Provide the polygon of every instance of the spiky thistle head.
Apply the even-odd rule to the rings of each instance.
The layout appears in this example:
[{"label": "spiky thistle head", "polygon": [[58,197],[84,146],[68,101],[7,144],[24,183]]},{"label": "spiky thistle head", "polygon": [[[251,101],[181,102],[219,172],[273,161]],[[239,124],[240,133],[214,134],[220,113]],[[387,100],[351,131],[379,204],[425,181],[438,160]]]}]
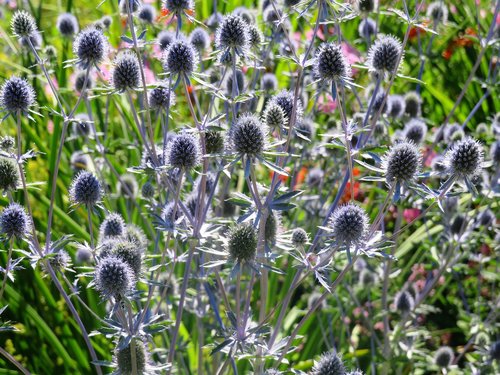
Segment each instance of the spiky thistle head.
[{"label": "spiky thistle head", "polygon": [[320,168],[312,168],[312,169],[308,171],[307,178],[307,185],[311,187],[315,187],[319,185],[323,179],[324,177],[324,171]]},{"label": "spiky thistle head", "polygon": [[9,239],[15,237],[20,239],[27,236],[31,228],[29,219],[27,214],[25,210],[22,206],[17,203],[10,203],[2,212],[0,215],[0,233],[7,237]]},{"label": "spiky thistle head", "polygon": [[452,349],[448,346],[444,346],[439,348],[436,352],[434,356],[434,363],[438,366],[442,368],[446,368],[450,366],[452,363],[454,359],[454,353]]},{"label": "spiky thistle head", "polygon": [[191,33],[189,37],[189,40],[194,47],[198,50],[201,51],[207,49],[210,45],[210,37],[206,30],[205,29],[201,27],[196,27]]},{"label": "spiky thistle head", "polygon": [[281,217],[278,211],[270,210],[267,219],[266,219],[264,235],[265,240],[270,243],[275,243],[280,229],[281,221]]},{"label": "spiky thistle head", "polygon": [[367,268],[363,268],[360,273],[359,277],[359,281],[361,285],[365,288],[370,288],[375,282],[377,278],[377,276],[374,272]]},{"label": "spiky thistle head", "polygon": [[192,44],[184,40],[181,39],[173,41],[168,47],[163,58],[163,66],[166,72],[173,74],[190,75],[195,71],[198,60],[199,60],[197,51]]},{"label": "spiky thistle head", "polygon": [[164,0],[164,6],[166,10],[170,13],[179,14],[186,12],[190,12],[194,10],[194,4],[193,0]]},{"label": "spiky thistle head", "polygon": [[396,182],[405,183],[411,182],[416,176],[419,173],[422,162],[422,156],[416,145],[410,141],[402,141],[392,146],[384,156],[382,162],[382,167],[385,172],[386,179],[388,183]]},{"label": "spiky thistle head", "polygon": [[103,193],[102,187],[100,182],[94,174],[90,172],[86,171],[81,171],[73,180],[69,190],[70,200],[75,204],[80,204],[90,206],[96,205],[101,201]]},{"label": "spiky thistle head", "polygon": [[157,87],[153,88],[149,93],[149,104],[152,109],[161,110],[166,110],[170,107],[172,107],[175,105],[176,99],[175,93],[170,89],[169,89],[167,84],[163,83],[159,83]]},{"label": "spiky thistle head", "polygon": [[79,31],[78,20],[73,14],[69,13],[63,13],[58,16],[57,23],[57,28],[60,34],[64,37],[71,37]]},{"label": "spiky thistle head", "polygon": [[102,258],[96,266],[95,271],[94,282],[97,290],[101,293],[104,298],[114,297],[118,298],[128,293],[133,289],[135,281],[134,273],[128,264],[121,259],[113,255],[109,255]]},{"label": "spiky thistle head", "polygon": [[387,103],[388,107],[386,111],[386,113],[390,116],[394,118],[400,118],[405,112],[405,101],[403,97],[399,95],[390,95],[388,98]]},{"label": "spiky thistle head", "polygon": [[205,141],[206,153],[209,154],[214,154],[221,153],[224,149],[224,137],[221,131],[211,130],[207,130],[205,134]]},{"label": "spiky thistle head", "polygon": [[311,374],[312,375],[345,375],[346,371],[345,367],[341,359],[336,353],[332,352],[329,352],[322,354],[318,361],[315,361]]},{"label": "spiky thistle head", "polygon": [[135,368],[137,374],[146,374],[147,365],[148,361],[148,357],[146,347],[144,343],[141,339],[137,338],[133,338],[133,346],[131,342],[124,346],[118,345],[115,351],[116,362],[120,375],[130,375],[134,374],[134,365],[132,362],[132,345],[135,349]]},{"label": "spiky thistle head", "polygon": [[349,246],[354,244],[358,244],[364,240],[368,229],[368,217],[364,209],[353,203],[349,203],[340,207],[335,210],[329,219],[329,226],[337,242]]},{"label": "spiky thistle head", "polygon": [[429,4],[426,14],[428,18],[434,22],[436,24],[440,24],[440,23],[444,24],[447,22],[448,16],[448,9],[447,7],[442,0],[440,0]]},{"label": "spiky thistle head", "polygon": [[351,69],[343,52],[341,46],[334,43],[324,43],[320,45],[314,61],[314,72],[317,77],[324,81],[342,83],[348,81],[351,77]]},{"label": "spiky thistle head", "polygon": [[131,12],[129,13],[134,13],[138,11],[140,7],[140,1],[138,0],[119,0],[119,6],[120,12],[123,14],[128,14],[129,10]]},{"label": "spiky thistle head", "polygon": [[304,137],[310,140],[312,139],[315,133],[315,128],[316,128],[315,124],[311,119],[307,118],[303,118],[301,121],[296,123],[295,128],[296,134],[298,135],[299,141],[305,141]]},{"label": "spiky thistle head", "polygon": [[[381,74],[385,73],[392,74],[396,73],[398,67],[401,63],[403,58],[403,53],[401,41],[395,37],[388,35],[382,35],[377,39],[368,51],[367,64],[371,72],[372,71]],[[401,61],[398,61],[401,57]]]},{"label": "spiky thistle head", "polygon": [[149,181],[148,181],[142,185],[141,189],[141,193],[143,197],[143,198],[148,199],[153,198],[155,194],[155,188],[153,184]]},{"label": "spiky thistle head", "polygon": [[288,121],[284,112],[281,106],[276,103],[272,102],[267,105],[263,115],[263,119],[267,126],[272,129],[281,129]]},{"label": "spiky thistle head", "polygon": [[100,238],[102,239],[110,237],[120,237],[124,234],[125,230],[125,223],[121,215],[117,213],[109,213],[101,224],[100,229]]},{"label": "spiky thistle head", "polygon": [[79,33],[75,39],[73,46],[73,51],[82,67],[86,68],[91,65],[97,65],[105,59],[109,50],[109,45],[107,37],[103,33],[102,31],[93,26],[90,26]]},{"label": "spiky thistle head", "polygon": [[13,158],[0,156],[0,191],[5,192],[9,191],[16,190],[19,185],[20,181],[20,175],[18,163]]},{"label": "spiky thistle head", "polygon": [[248,29],[249,37],[249,43],[251,47],[258,48],[261,44],[263,40],[263,36],[261,32],[256,25],[252,24],[253,25],[250,25]]},{"label": "spiky thistle head", "polygon": [[413,296],[407,291],[402,291],[398,293],[397,293],[395,297],[395,305],[397,310],[403,313],[405,313],[409,312],[413,309],[415,301],[414,300]]},{"label": "spiky thistle head", "polygon": [[34,36],[38,31],[37,26],[35,20],[32,15],[27,12],[23,10],[19,10],[14,13],[11,22],[11,28],[14,35],[19,38],[30,37]]},{"label": "spiky thistle head", "polygon": [[361,38],[368,39],[370,39],[375,33],[377,29],[377,27],[376,23],[373,19],[369,18],[364,18],[366,19],[362,19],[358,27],[358,32]]},{"label": "spiky thistle head", "polygon": [[135,277],[137,278],[140,276],[142,265],[142,249],[134,242],[126,240],[118,240],[113,246],[111,253],[113,255],[125,262],[129,266],[133,272]]},{"label": "spiky thistle head", "polygon": [[235,15],[226,15],[216,30],[215,43],[217,48],[222,51],[226,51],[232,49],[237,50],[239,54],[245,55],[250,43],[250,36],[248,30],[248,25],[241,16]]},{"label": "spiky thistle head", "polygon": [[7,151],[5,152],[10,152],[14,150],[16,145],[15,144],[15,140],[13,137],[9,136],[2,136],[4,137],[0,137],[0,150]]},{"label": "spiky thistle head", "polygon": [[262,76],[261,83],[261,89],[267,92],[276,90],[278,86],[278,82],[276,77],[275,74],[271,73],[266,73]]},{"label": "spiky thistle head", "polygon": [[492,360],[500,361],[500,340],[491,344],[491,346],[489,352],[490,356]]},{"label": "spiky thistle head", "polygon": [[87,78],[87,76],[86,71],[82,70],[77,73],[74,86],[77,92],[81,93],[83,91],[85,82],[86,80],[86,84],[85,89],[88,90],[92,89],[94,86],[94,80],[90,74]]},{"label": "spiky thistle head", "polygon": [[422,100],[419,94],[418,93],[414,91],[409,91],[411,92],[406,93],[404,97],[405,103],[405,111],[408,116],[412,118],[420,116],[421,112],[421,106]]},{"label": "spiky thistle head", "polygon": [[170,31],[166,30],[164,30],[159,33],[157,37],[157,43],[162,51],[166,51],[170,45],[176,38],[174,33]]},{"label": "spiky thistle head", "polygon": [[20,112],[25,113],[35,104],[36,94],[30,83],[24,79],[14,76],[13,76],[4,82],[0,89],[0,106],[6,111],[13,114]]},{"label": "spiky thistle head", "polygon": [[[276,104],[281,107],[284,113],[286,120],[287,120],[285,125],[288,126],[291,119],[294,107],[295,99],[293,92],[285,90],[283,90],[272,97],[268,104],[269,105],[272,103]],[[303,116],[303,111],[302,100],[298,97],[296,100],[295,112],[296,118],[296,122],[300,121]]]},{"label": "spiky thistle head", "polygon": [[357,10],[360,12],[366,13],[373,12],[378,6],[378,0],[358,0],[357,3]]},{"label": "spiky thistle head", "polygon": [[75,171],[88,170],[91,162],[90,156],[88,154],[81,151],[76,151],[71,155],[70,162],[70,163],[72,167]]},{"label": "spiky thistle head", "polygon": [[255,229],[251,224],[240,224],[231,229],[228,234],[228,249],[231,259],[232,259],[238,262],[245,262],[252,261],[255,257],[257,246],[257,235]]},{"label": "spiky thistle head", "polygon": [[65,250],[61,249],[60,249],[50,254],[52,255],[48,258],[48,262],[55,272],[56,271],[62,272],[68,268],[71,262],[71,259],[69,255]]},{"label": "spiky thistle head", "polygon": [[233,148],[237,153],[252,156],[258,155],[265,150],[266,146],[267,129],[257,116],[250,114],[244,114],[238,118],[230,132],[230,142]]},{"label": "spiky thistle head", "polygon": [[307,232],[302,228],[295,228],[292,232],[291,238],[292,244],[296,247],[304,246],[308,241],[309,240]]},{"label": "spiky thistle head", "polygon": [[73,122],[72,120],[72,131],[75,136],[85,137],[89,136],[91,131],[92,125],[90,119],[86,113],[82,113],[75,115],[74,120]]},{"label": "spiky thistle head", "polygon": [[168,163],[173,167],[181,169],[190,169],[196,167],[200,162],[201,157],[200,152],[199,142],[193,135],[186,133],[182,133],[178,135],[169,143],[167,153]]},{"label": "spiky thistle head", "polygon": [[424,121],[416,118],[412,118],[406,124],[404,130],[404,135],[407,140],[411,141],[416,144],[419,144],[423,142],[427,133],[427,126]]},{"label": "spiky thistle head", "polygon": [[138,18],[144,22],[149,23],[153,23],[156,17],[156,10],[152,5],[148,4],[142,4],[138,14]]},{"label": "spiky thistle head", "polygon": [[233,87],[234,77],[233,79],[233,74],[232,74],[228,75],[226,82],[226,90],[228,94],[232,94],[234,89],[236,89],[235,95],[243,93],[245,85],[245,79],[244,74],[241,70],[237,70],[234,74],[236,77],[236,83],[235,87]]},{"label": "spiky thistle head", "polygon": [[112,82],[113,86],[117,91],[121,92],[138,87],[140,83],[140,66],[139,61],[135,53],[127,51],[121,53],[115,58],[114,62],[114,66],[112,74]]},{"label": "spiky thistle head", "polygon": [[148,240],[144,232],[141,228],[137,226],[132,224],[128,224],[125,229],[125,233],[124,236],[126,240],[130,242],[135,243],[138,248],[139,248],[141,252],[145,251],[148,245]]},{"label": "spiky thistle head", "polygon": [[490,156],[492,160],[495,164],[499,164],[500,162],[500,140],[496,140],[491,146],[490,151]]},{"label": "spiky thistle head", "polygon": [[484,154],[482,145],[476,140],[467,136],[466,138],[454,143],[450,149],[447,152],[445,156],[445,164],[449,173],[454,174],[460,177],[474,177],[480,174],[483,167],[483,162]]}]

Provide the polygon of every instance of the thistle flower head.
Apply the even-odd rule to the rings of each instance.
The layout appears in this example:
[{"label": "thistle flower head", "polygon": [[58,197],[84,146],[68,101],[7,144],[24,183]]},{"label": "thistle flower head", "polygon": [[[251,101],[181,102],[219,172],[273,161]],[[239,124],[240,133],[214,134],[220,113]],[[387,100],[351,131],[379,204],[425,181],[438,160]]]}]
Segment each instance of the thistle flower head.
[{"label": "thistle flower head", "polygon": [[304,229],[300,228],[296,228],[292,231],[291,240],[292,242],[295,247],[304,246],[308,241],[308,235],[306,231]]},{"label": "thistle flower head", "polygon": [[20,205],[16,203],[10,203],[2,212],[0,215],[0,233],[4,235],[9,239],[13,237],[19,238],[23,238],[27,236],[30,229],[30,224],[28,216],[24,208]]},{"label": "thistle flower head", "polygon": [[261,44],[263,40],[263,36],[259,29],[256,27],[258,26],[251,24],[248,29],[250,46],[258,48]]},{"label": "thistle flower head", "polygon": [[315,187],[319,185],[323,179],[324,177],[324,171],[320,168],[314,168],[310,170],[309,171],[307,177],[307,185],[311,187]]},{"label": "thistle flower head", "polygon": [[79,31],[78,20],[73,14],[69,13],[63,13],[58,16],[57,23],[57,28],[60,34],[65,37],[71,37]]},{"label": "thistle flower head", "polygon": [[394,118],[400,118],[405,112],[405,102],[403,97],[399,95],[390,95],[388,98],[387,103],[388,107],[386,111],[386,113],[390,116]]},{"label": "thistle flower head", "polygon": [[412,118],[420,116],[421,112],[421,103],[422,101],[420,96],[417,92],[413,91],[411,91],[404,95],[405,105],[405,111],[408,116]]},{"label": "thistle flower head", "polygon": [[466,219],[464,215],[460,214],[457,214],[453,220],[450,226],[450,230],[452,234],[458,235],[462,233],[465,229],[467,225]]},{"label": "thistle flower head", "polygon": [[122,14],[126,14],[130,11],[132,13],[134,13],[138,11],[140,6],[140,1],[138,0],[119,0],[119,7],[120,11]]},{"label": "thistle flower head", "polygon": [[366,288],[370,288],[375,282],[376,280],[376,274],[367,268],[363,268],[360,273],[359,277],[359,281],[362,286]]},{"label": "thistle flower head", "polygon": [[198,58],[198,54],[192,44],[183,40],[174,40],[169,46],[165,53],[163,61],[163,66],[166,71],[172,74],[176,74],[189,75],[195,71]]},{"label": "thistle flower head", "polygon": [[[285,117],[287,121],[285,125],[289,126],[289,122],[291,119],[295,100],[294,95],[291,91],[283,90],[272,97],[268,105],[272,103],[276,104],[281,107],[284,113]],[[296,122],[300,121],[303,115],[302,99],[297,98],[295,111],[296,117]]]},{"label": "thistle flower head", "polygon": [[250,114],[244,114],[238,118],[230,132],[230,141],[234,150],[238,153],[253,156],[260,154],[265,149],[267,132],[265,127],[257,116]]},{"label": "thistle flower head", "polygon": [[201,51],[207,49],[210,45],[210,37],[206,30],[205,29],[201,27],[196,27],[191,33],[189,37],[189,40],[194,47],[198,50]]},{"label": "thistle flower head", "polygon": [[212,154],[221,153],[224,149],[224,137],[222,133],[222,132],[214,130],[208,130],[205,134],[205,141],[206,153],[208,154]]},{"label": "thistle flower head", "polygon": [[491,209],[487,208],[481,212],[478,218],[478,220],[479,224],[485,227],[488,227],[492,225],[495,220],[495,215]]},{"label": "thistle flower head", "polygon": [[272,129],[280,129],[287,123],[287,119],[283,110],[281,106],[276,103],[271,102],[267,105],[263,115],[263,119],[267,126]]},{"label": "thistle flower head", "polygon": [[169,89],[167,85],[160,83],[157,87],[153,88],[149,93],[149,100],[150,108],[158,110],[167,110],[169,106],[171,107],[175,105],[176,99],[175,93]]},{"label": "thistle flower head", "polygon": [[112,249],[111,255],[115,256],[125,262],[130,268],[133,272],[135,277],[138,278],[140,274],[142,266],[142,252],[135,242],[130,241],[126,240],[120,240],[115,243]]},{"label": "thistle flower head", "polygon": [[164,30],[159,33],[157,37],[157,43],[162,51],[166,51],[170,45],[176,38],[174,33],[170,31],[166,30]]},{"label": "thistle flower head", "polygon": [[88,116],[86,113],[80,113],[75,116],[74,121],[72,121],[72,130],[74,135],[78,136],[85,137],[89,136],[91,131],[92,125]]},{"label": "thistle flower head", "polygon": [[448,143],[452,143],[453,141],[453,137],[456,132],[460,132],[464,133],[461,127],[458,123],[453,123],[445,126],[443,130],[443,135],[444,141]]},{"label": "thistle flower head", "polygon": [[439,24],[440,23],[444,24],[447,22],[448,16],[448,9],[447,7],[442,0],[440,0],[429,4],[426,14],[428,18],[434,22],[435,24]]},{"label": "thistle flower head", "polygon": [[405,183],[411,182],[416,176],[419,173],[422,160],[422,157],[420,151],[414,143],[410,141],[403,141],[392,146],[383,158],[382,167],[385,172],[387,182],[392,183],[393,181]]},{"label": "thistle flower head", "polygon": [[334,236],[339,243],[349,245],[358,244],[363,241],[367,233],[368,225],[368,217],[364,209],[355,204],[350,203],[340,207],[335,210],[329,220],[329,225],[332,230]]},{"label": "thistle flower head", "polygon": [[187,133],[183,133],[176,136],[169,144],[167,152],[168,163],[175,168],[184,169],[190,169],[196,167],[200,162],[201,157],[200,154],[200,149],[198,140],[192,135]]},{"label": "thistle flower head", "polygon": [[264,237],[267,242],[272,243],[276,242],[276,240],[279,230],[281,219],[280,214],[276,211],[270,210],[268,216],[266,220],[265,226]]},{"label": "thistle flower head", "polygon": [[369,18],[362,19],[358,27],[358,32],[361,38],[369,39],[373,35],[374,35],[377,29],[376,23],[373,19]]},{"label": "thistle flower head", "polygon": [[172,201],[163,208],[162,213],[162,218],[169,228],[173,228],[178,219],[181,217],[181,211],[178,205],[177,206],[175,210],[175,217],[174,214],[174,210],[175,202]]},{"label": "thistle flower head", "polygon": [[75,89],[80,93],[83,91],[84,87],[85,81],[87,81],[85,89],[88,90],[92,89],[94,85],[94,81],[90,74],[87,78],[86,76],[86,72],[82,70],[77,73],[75,80]]},{"label": "thistle flower head", "polygon": [[385,98],[384,92],[379,94],[377,94],[373,101],[372,107],[374,112],[378,112],[380,109],[381,113],[387,112],[386,111],[388,107],[388,100],[385,100],[385,103],[383,103]]},{"label": "thistle flower head", "polygon": [[146,183],[142,185],[141,190],[141,191],[143,198],[148,199],[153,198],[155,194],[155,189],[153,185],[150,181],[147,181]]},{"label": "thistle flower head", "polygon": [[216,46],[219,50],[224,51],[230,49],[235,49],[241,54],[245,54],[246,50],[249,48],[250,36],[248,32],[248,25],[243,18],[237,15],[229,15],[224,17],[216,32],[215,41]]},{"label": "thistle flower head", "polygon": [[406,123],[404,130],[404,135],[407,140],[411,141],[416,144],[419,144],[423,142],[427,133],[427,126],[423,121],[416,118],[412,118],[409,122]]},{"label": "thistle flower head", "polygon": [[109,28],[111,26],[112,22],[112,17],[108,16],[103,16],[101,19],[102,24],[106,27],[104,28]]},{"label": "thistle flower head", "polygon": [[93,26],[90,26],[79,33],[75,39],[73,46],[73,52],[78,57],[78,61],[85,69],[90,65],[97,65],[104,60],[108,53],[109,47],[108,40],[101,31]]},{"label": "thistle flower head", "polygon": [[[243,72],[240,70],[236,70],[235,74],[236,78],[236,93],[242,93],[244,90],[245,82],[245,78]],[[227,78],[226,83],[226,90],[228,94],[232,94],[233,92],[233,83],[234,81],[233,74],[229,74]]]},{"label": "thistle flower head", "polygon": [[117,91],[121,92],[138,87],[140,83],[140,67],[138,59],[135,53],[129,52],[123,52],[116,57],[114,61],[114,67],[112,75],[112,83],[114,87]]},{"label": "thistle flower head", "polygon": [[479,175],[482,169],[483,160],[484,154],[482,145],[475,139],[468,137],[453,144],[451,148],[447,152],[445,156],[445,164],[450,174],[454,174],[460,177],[473,177]]},{"label": "thistle flower head", "polygon": [[138,185],[137,180],[134,174],[127,173],[122,175],[118,183],[117,188],[118,193],[122,196],[129,199],[133,199],[137,196],[138,192]]},{"label": "thistle flower head", "polygon": [[328,352],[323,354],[319,359],[319,360],[315,362],[312,370],[311,375],[346,375],[346,370],[342,361],[337,354],[332,352]]},{"label": "thistle flower head", "polygon": [[[296,133],[303,137],[310,139],[314,136],[315,130],[315,125],[314,123],[311,119],[305,118],[300,121],[300,122],[296,123],[295,129]],[[303,139],[299,137],[301,141]]]},{"label": "thistle flower head", "polygon": [[395,303],[396,309],[403,313],[405,313],[409,312],[413,310],[414,304],[414,299],[412,295],[407,291],[403,291],[398,293],[397,293],[395,297]]},{"label": "thistle flower head", "polygon": [[238,6],[240,7],[235,8],[233,12],[233,15],[241,17],[248,25],[251,25],[254,21],[254,17],[251,11],[247,7],[243,6]]},{"label": "thistle flower head", "polygon": [[70,163],[72,167],[75,171],[87,170],[88,169],[91,162],[90,156],[88,154],[81,151],[76,151],[71,155],[70,162]]},{"label": "thistle flower head", "polygon": [[54,271],[58,271],[63,272],[70,264],[71,263],[71,259],[68,253],[64,250],[60,249],[51,255],[48,260],[49,263],[54,270]]},{"label": "thistle flower head", "polygon": [[401,55],[401,62],[402,60],[402,43],[396,38],[389,35],[381,35],[371,47],[368,53],[367,64],[371,72],[394,74],[398,68],[398,60]]},{"label": "thistle flower head", "polygon": [[19,185],[20,181],[20,177],[19,168],[17,162],[12,158],[0,156],[0,191],[5,192],[17,189]]},{"label": "thistle flower head", "polygon": [[491,146],[490,151],[490,156],[493,162],[496,164],[500,163],[500,140],[496,140]]},{"label": "thistle flower head", "polygon": [[252,225],[248,224],[242,224],[232,228],[229,233],[228,248],[231,258],[232,259],[238,262],[245,262],[252,261],[255,257],[257,246],[257,235],[255,230]]},{"label": "thistle flower head", "polygon": [[135,225],[131,224],[130,224],[126,226],[125,230],[125,234],[124,236],[126,240],[130,242],[135,243],[138,248],[139,248],[141,252],[145,251],[148,245],[148,241],[146,236],[143,230],[139,227]]},{"label": "thistle flower head", "polygon": [[84,245],[78,245],[77,247],[77,251],[75,255],[76,262],[79,264],[83,264],[91,262],[93,257],[91,249],[88,246]]},{"label": "thistle flower head", "polygon": [[489,353],[492,360],[500,361],[500,341],[497,341],[493,343],[492,342]]},{"label": "thistle flower head", "polygon": [[102,189],[101,184],[94,174],[90,172],[82,171],[74,178],[69,191],[71,201],[75,204],[81,204],[91,206],[98,204],[102,197]]},{"label": "thistle flower head", "polygon": [[357,3],[357,8],[359,12],[372,12],[377,8],[378,4],[378,0],[358,0]]},{"label": "thistle flower head", "polygon": [[333,81],[336,82],[344,82],[350,79],[351,75],[351,69],[343,52],[340,45],[337,45],[333,43],[323,43],[319,48],[314,61],[314,72],[317,77],[324,81],[329,82]]},{"label": "thistle flower head", "polygon": [[165,9],[169,11],[171,13],[179,14],[188,11],[192,11],[194,8],[194,4],[193,0],[165,0],[164,3]]},{"label": "thistle flower head", "polygon": [[104,239],[110,237],[119,237],[123,235],[125,231],[125,223],[121,215],[117,213],[109,213],[101,224],[100,229],[100,238]]},{"label": "thistle flower head", "polygon": [[26,113],[35,102],[36,96],[34,89],[26,80],[15,76],[13,76],[4,82],[0,89],[0,107],[10,113],[14,114],[18,112]]},{"label": "thistle flower head", "polygon": [[9,136],[2,136],[4,137],[0,137],[0,150],[6,151],[9,152],[15,149],[15,141],[13,137]]},{"label": "thistle flower head", "polygon": [[14,35],[19,38],[30,37],[34,35],[37,31],[37,26],[35,20],[32,15],[27,12],[23,10],[19,10],[14,13],[11,22],[11,28]]},{"label": "thistle flower head", "polygon": [[450,366],[452,363],[454,359],[454,354],[453,350],[449,347],[448,346],[444,346],[439,348],[436,352],[434,356],[434,363],[438,366],[442,368],[446,368]]},{"label": "thistle flower head", "polygon": [[261,89],[267,92],[276,90],[278,86],[278,82],[276,76],[272,73],[266,73],[262,76],[261,83]]},{"label": "thistle flower head", "polygon": [[224,17],[221,13],[217,12],[213,12],[215,13],[212,13],[206,22],[207,26],[212,30],[216,30],[217,28],[222,22],[224,18]]},{"label": "thistle flower head", "polygon": [[144,22],[149,23],[153,23],[156,17],[156,10],[152,5],[148,4],[143,4],[140,9],[138,14],[138,18]]},{"label": "thistle flower head", "polygon": [[126,294],[132,290],[134,286],[135,280],[133,271],[127,263],[115,256],[111,255],[105,257],[100,260],[95,269],[95,276],[94,280],[96,288],[103,296],[105,298],[114,297],[118,297]]},{"label": "thistle flower head", "polygon": [[[115,351],[115,355],[118,368],[119,374],[124,375],[132,375],[134,370],[134,365],[132,362],[132,343],[129,344],[121,349],[119,344]],[[137,338],[133,338],[134,345],[135,349],[135,367],[137,371],[137,374],[146,374],[146,371],[148,359],[147,353],[145,345],[143,341]]]}]

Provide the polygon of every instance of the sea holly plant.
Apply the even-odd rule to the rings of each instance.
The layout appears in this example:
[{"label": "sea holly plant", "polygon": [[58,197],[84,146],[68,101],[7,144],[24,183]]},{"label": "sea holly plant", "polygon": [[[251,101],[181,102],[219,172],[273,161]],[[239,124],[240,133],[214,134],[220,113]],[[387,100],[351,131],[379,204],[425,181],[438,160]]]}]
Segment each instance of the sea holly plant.
[{"label": "sea holly plant", "polygon": [[401,373],[484,374],[499,373],[498,301],[498,224],[500,108],[497,91],[499,2],[428,0],[394,2],[313,0],[217,1],[166,0],[160,1],[121,0],[85,3],[34,0],[30,2],[0,2],[2,36],[0,98],[0,316],[0,367],[8,372],[74,374],[350,374]]}]

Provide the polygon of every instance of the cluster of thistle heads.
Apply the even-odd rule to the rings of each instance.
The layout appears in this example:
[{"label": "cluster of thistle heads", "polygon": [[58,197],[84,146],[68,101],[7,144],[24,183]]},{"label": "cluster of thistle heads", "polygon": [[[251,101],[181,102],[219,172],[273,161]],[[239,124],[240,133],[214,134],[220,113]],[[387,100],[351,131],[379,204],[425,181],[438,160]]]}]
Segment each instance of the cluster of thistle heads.
[{"label": "cluster of thistle heads", "polygon": [[[106,16],[82,28],[76,16],[67,12],[58,16],[56,26],[61,37],[73,44],[74,91],[86,101],[98,87],[110,95],[121,95],[130,103],[142,146],[137,164],[127,166],[130,173],[121,174],[115,194],[131,202],[147,202],[145,217],[164,238],[166,248],[171,240],[187,243],[190,235],[198,239],[198,247],[212,247],[240,272],[248,265],[249,272],[261,273],[266,262],[274,263],[284,248],[303,258],[314,272],[325,273],[337,248],[356,254],[369,253],[383,216],[372,222],[363,202],[340,204],[336,198],[330,209],[304,200],[304,211],[325,217],[323,227],[302,229],[285,212],[291,208],[276,197],[296,189],[298,169],[309,166],[305,188],[321,195],[324,188],[331,192],[328,166],[329,157],[342,164],[351,178],[353,165],[346,166],[342,152],[350,153],[348,160],[366,148],[384,147],[387,151],[370,165],[391,194],[410,196],[424,193],[445,211],[446,228],[453,235],[462,234],[473,225],[457,211],[457,202],[448,194],[457,183],[474,193],[498,189],[498,166],[492,174],[485,170],[485,159],[497,166],[500,161],[500,117],[495,114],[490,125],[482,124],[473,132],[458,123],[434,124],[423,115],[430,112],[418,91],[390,94],[389,89],[403,67],[404,45],[400,37],[383,34],[375,17],[379,9],[378,1],[358,1],[348,10],[359,18],[358,37],[367,46],[363,64],[369,74],[364,104],[356,92],[359,104],[346,109],[346,96],[358,90],[359,73],[353,67],[339,34],[322,26],[325,42],[291,41],[292,26],[287,16],[301,10],[299,1],[264,1],[259,12],[240,7],[224,16],[216,11],[200,26],[190,27],[195,16],[195,1],[165,0],[161,17],[154,6],[134,0],[120,0],[118,9],[130,32],[121,38],[128,48],[114,49],[109,41],[112,17]],[[103,299],[117,303],[136,298],[145,277],[151,241],[141,228],[104,208],[113,191],[88,151],[92,141],[97,151],[103,149],[91,111],[78,113],[78,107],[65,118],[72,139],[83,140],[88,146],[73,153],[70,161],[74,176],[67,195],[75,211],[79,206],[90,215],[100,212],[101,221],[97,242],[76,247],[75,263],[93,265],[92,283]],[[0,89],[0,108],[17,122],[24,116],[37,115],[37,94],[27,79],[15,76],[6,79]],[[17,190],[26,189],[21,144],[7,135],[0,140],[0,190],[11,196]],[[56,53],[52,46],[44,46],[34,16],[22,10],[11,15],[12,34],[19,39],[21,47],[36,56],[42,66]],[[9,240],[23,239],[35,243],[36,229],[27,209],[12,200],[0,213],[0,232]],[[119,340],[114,355],[120,374],[145,373],[150,361],[145,339],[138,334],[126,344]],[[301,74],[292,77],[289,87],[282,87],[275,73],[278,49],[280,55],[295,55],[295,64],[302,64]],[[311,374],[326,375],[348,374],[339,356],[327,352],[314,365]],[[72,264],[68,251],[51,243],[45,247],[46,267],[62,272]],[[394,294],[394,308],[403,316],[410,316],[420,301],[420,295],[409,287]],[[241,172],[248,191],[249,204],[238,204],[231,200],[231,176]],[[436,28],[448,21],[448,10],[441,0],[429,5],[425,16]],[[443,369],[453,365],[454,350],[443,346],[435,353],[434,364]],[[376,284],[379,275],[366,265],[358,267],[360,283],[366,287]],[[172,111],[180,111],[183,105],[191,117],[183,129],[171,125]],[[319,99],[335,101],[338,113],[326,118],[317,107]],[[489,228],[495,225],[495,214],[489,209],[483,211],[474,225]],[[154,83],[145,83],[145,69],[155,64],[159,66]],[[255,180],[264,168],[271,168],[271,183]],[[496,138],[486,156],[483,140],[493,133]],[[104,80],[102,70],[111,63],[110,77]],[[206,88],[210,105],[198,99]],[[498,344],[492,345],[492,356],[498,360]],[[199,235],[212,223],[217,230]],[[183,34],[183,24],[191,28],[189,35]],[[339,152],[337,139],[346,150]],[[274,161],[269,155],[274,152],[279,156]],[[323,12],[331,14],[322,1]],[[300,160],[289,157],[298,153]]]}]

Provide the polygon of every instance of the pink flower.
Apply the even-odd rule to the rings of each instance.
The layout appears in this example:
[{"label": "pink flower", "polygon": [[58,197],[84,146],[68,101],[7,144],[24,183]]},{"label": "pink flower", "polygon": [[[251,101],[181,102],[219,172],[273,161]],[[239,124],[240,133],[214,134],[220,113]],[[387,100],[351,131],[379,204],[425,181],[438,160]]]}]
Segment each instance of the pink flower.
[{"label": "pink flower", "polygon": [[[44,91],[46,96],[48,97],[55,98],[51,88],[49,84],[47,83],[44,87]],[[56,79],[57,78],[52,78],[52,82],[56,90],[59,88],[58,83]]]},{"label": "pink flower", "polygon": [[333,113],[335,110],[337,105],[336,101],[332,100],[332,99],[331,95],[320,95],[320,96],[318,100],[318,109],[323,112],[326,113]]},{"label": "pink flower", "polygon": [[414,220],[420,215],[421,211],[420,209],[414,208],[410,208],[408,209],[404,209],[403,214],[403,216],[407,223],[411,222]]},{"label": "pink flower", "polygon": [[49,121],[47,123],[47,129],[49,133],[49,134],[53,134],[54,129],[54,125],[53,121],[49,119]]}]

